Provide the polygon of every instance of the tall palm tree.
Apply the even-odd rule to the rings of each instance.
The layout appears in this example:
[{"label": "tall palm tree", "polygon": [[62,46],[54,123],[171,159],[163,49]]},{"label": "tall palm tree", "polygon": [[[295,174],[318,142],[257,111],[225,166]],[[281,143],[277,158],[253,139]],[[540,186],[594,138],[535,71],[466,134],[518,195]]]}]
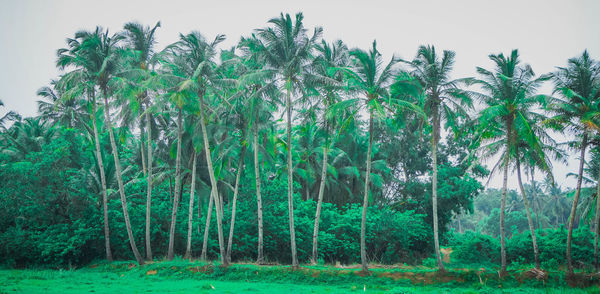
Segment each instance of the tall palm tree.
[{"label": "tall palm tree", "polygon": [[303,13],[296,13],[294,22],[289,14],[284,15],[283,13],[277,18],[273,18],[268,22],[274,26],[258,30],[257,35],[265,46],[261,52],[265,56],[265,60],[268,65],[278,71],[278,79],[282,83],[286,93],[285,108],[286,117],[287,151],[288,197],[289,220],[292,261],[292,267],[298,267],[294,221],[293,202],[293,177],[292,154],[292,140],[291,136],[293,107],[292,102],[292,94],[301,92],[303,87],[303,81],[302,76],[309,64],[313,47],[316,41],[320,36],[322,32],[322,28],[315,28],[313,35],[309,37],[303,25]]},{"label": "tall palm tree", "polygon": [[[586,149],[589,145],[590,135],[599,129],[598,117],[600,113],[599,103],[600,93],[600,64],[591,58],[586,50],[581,56],[569,59],[566,67],[560,67],[553,75],[555,90],[560,96],[549,108],[557,115],[551,120],[569,130],[580,139],[576,142],[580,152],[580,160],[577,184],[569,219],[566,256],[567,255],[568,276],[574,273],[571,252],[572,233],[576,214],[576,208],[580,197]],[[598,247],[596,244],[595,249],[595,256],[598,256]],[[599,239],[596,231],[595,245]]]},{"label": "tall palm tree", "polygon": [[[139,89],[137,95],[138,103],[141,109],[143,104],[150,105],[148,90],[144,85],[150,73],[150,68],[156,61],[154,58],[155,33],[157,28],[160,27],[160,22],[157,22],[154,27],[150,28],[134,22],[131,22],[124,25],[125,38],[128,47],[133,53],[132,59],[133,67],[132,76]],[[147,177],[146,217],[145,234],[146,260],[152,260],[151,237],[151,232],[150,228],[151,222],[151,209],[152,187],[153,175],[152,168],[153,164],[152,145],[152,116],[149,106],[144,113],[146,122],[147,136],[147,164],[142,159],[142,164],[144,167],[144,173]],[[142,118],[140,114],[140,146],[142,157],[144,157]]]},{"label": "tall palm tree", "polygon": [[455,52],[444,50],[442,56],[437,55],[434,46],[429,45],[419,47],[416,58],[411,61],[404,61],[410,66],[412,76],[416,79],[423,91],[426,98],[424,108],[429,120],[432,130],[431,148],[433,165],[432,182],[433,231],[434,235],[434,242],[437,262],[439,270],[444,271],[444,267],[440,252],[439,239],[437,194],[438,174],[437,151],[442,123],[446,120],[452,127],[456,127],[457,116],[467,116],[464,106],[472,107],[471,101],[467,95],[462,95],[457,86],[457,81],[450,78],[450,74],[454,64]]},{"label": "tall palm tree", "polygon": [[310,84],[315,85],[322,109],[322,129],[324,130],[325,138],[321,166],[321,175],[317,200],[317,206],[315,216],[313,235],[313,243],[311,263],[316,265],[318,257],[318,241],[319,225],[322,203],[324,195],[327,178],[328,156],[331,145],[329,135],[331,127],[335,127],[335,123],[334,114],[330,113],[330,106],[340,101],[340,93],[343,88],[343,82],[344,76],[342,71],[336,70],[338,68],[347,67],[349,64],[349,52],[347,46],[340,40],[330,44],[323,40],[316,48],[319,54],[312,63],[312,73],[306,77],[316,80]]},{"label": "tall palm tree", "polygon": [[131,248],[138,263],[143,264],[143,260],[137,249],[130,224],[118,152],[114,138],[108,103],[109,84],[117,70],[119,54],[118,42],[123,38],[118,34],[109,37],[108,31],[105,32],[98,26],[93,32],[81,31],[77,32],[74,38],[67,40],[68,48],[59,49],[57,53],[58,57],[57,66],[62,69],[73,67],[74,69],[61,77],[61,83],[65,89],[64,97],[68,99],[79,95],[87,95],[91,109],[90,115],[92,119],[94,137],[96,148],[96,156],[99,167],[103,190],[104,227],[106,254],[108,260],[112,260],[112,254],[110,250],[110,236],[108,223],[107,204],[106,178],[100,149],[99,136],[96,120],[97,107],[96,94],[96,86],[98,86],[104,98],[105,125],[108,129],[115,166],[116,174],[124,217]]},{"label": "tall palm tree", "polygon": [[[503,185],[500,212],[501,258],[501,268],[500,275],[506,275],[505,217],[508,174],[509,167],[514,159],[518,156],[517,149],[519,143],[524,142],[528,144],[527,148],[533,148],[537,141],[536,133],[532,130],[533,126],[532,119],[536,115],[533,110],[543,96],[535,94],[540,85],[549,77],[543,76],[537,78],[529,65],[521,65],[518,50],[513,50],[508,58],[503,54],[496,55],[492,54],[488,56],[495,63],[495,69],[491,71],[478,67],[477,71],[481,77],[480,79],[467,79],[467,84],[473,84],[478,85],[482,88],[482,92],[469,92],[483,103],[485,109],[481,111],[478,118],[478,136],[482,143],[482,158],[487,158],[501,153],[501,157],[491,170],[493,175],[499,168],[503,168]],[[534,242],[534,250],[536,255],[538,254],[534,230],[530,231]],[[530,212],[527,219],[532,223]]]},{"label": "tall palm tree", "polygon": [[[246,108],[249,113],[247,121],[248,132],[252,132],[252,142],[254,169],[255,184],[257,204],[257,224],[258,228],[257,241],[257,263],[260,264],[264,262],[263,227],[263,211],[261,189],[261,177],[259,160],[260,146],[258,141],[260,130],[267,123],[271,122],[272,113],[276,111],[276,104],[280,104],[279,97],[279,92],[275,84],[274,78],[275,70],[263,66],[265,62],[264,45],[255,35],[247,38],[242,38],[238,47],[242,50],[243,66],[244,72],[239,79],[239,87],[243,89],[242,93]],[[263,154],[263,159],[267,155]]]},{"label": "tall palm tree", "polygon": [[193,32],[186,35],[180,35],[180,40],[168,48],[174,55],[170,67],[173,68],[175,75],[182,77],[183,79],[179,86],[179,91],[187,91],[195,90],[199,103],[199,120],[201,126],[204,149],[212,191],[211,194],[216,208],[217,220],[217,226],[221,261],[224,265],[228,264],[225,251],[222,224],[222,215],[220,197],[217,185],[217,179],[214,172],[206,126],[206,95],[213,94],[215,89],[233,85],[234,81],[222,77],[218,71],[217,65],[214,60],[216,53],[217,45],[226,39],[224,35],[217,35],[213,41],[209,42],[198,32]]},{"label": "tall palm tree", "polygon": [[171,99],[175,105],[177,112],[177,139],[176,156],[175,179],[175,192],[174,194],[170,228],[169,235],[169,241],[167,259],[171,261],[174,257],[174,240],[177,212],[179,205],[181,190],[179,189],[181,181],[181,163],[183,132],[183,112],[184,102],[186,94],[179,92],[171,94]]},{"label": "tall palm tree", "polygon": [[349,68],[342,69],[348,76],[350,86],[363,97],[354,99],[345,100],[336,104],[332,111],[345,108],[349,105],[361,104],[357,110],[364,108],[368,111],[368,143],[364,189],[363,206],[361,224],[361,236],[360,240],[362,271],[368,271],[366,249],[366,223],[367,209],[369,201],[369,183],[371,175],[372,161],[373,133],[375,116],[379,117],[383,117],[386,111],[396,112],[394,108],[399,106],[410,109],[417,112],[423,112],[413,104],[403,100],[393,99],[389,94],[388,88],[394,80],[395,76],[395,72],[394,65],[399,61],[394,57],[384,68],[382,57],[376,47],[376,43],[374,40],[372,49],[367,52],[360,49],[351,50],[352,63]]}]

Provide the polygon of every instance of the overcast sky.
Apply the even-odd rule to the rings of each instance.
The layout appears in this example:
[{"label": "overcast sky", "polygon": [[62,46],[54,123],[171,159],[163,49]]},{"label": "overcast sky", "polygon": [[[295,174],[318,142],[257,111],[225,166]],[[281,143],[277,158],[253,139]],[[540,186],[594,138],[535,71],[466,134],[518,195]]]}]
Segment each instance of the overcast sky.
[{"label": "overcast sky", "polygon": [[[6,105],[0,112],[1,116],[8,110],[14,110],[25,116],[36,115],[36,90],[45,85],[59,74],[55,66],[56,50],[66,46],[65,39],[81,29],[92,30],[97,24],[116,32],[127,22],[135,20],[150,26],[161,20],[162,25],[157,34],[159,49],[177,40],[179,34],[197,30],[210,39],[217,34],[224,34],[228,37],[221,48],[228,48],[236,44],[242,35],[248,35],[254,29],[266,26],[267,21],[281,12],[293,14],[300,11],[304,13],[306,26],[311,29],[315,26],[324,27],[324,38],[328,40],[341,39],[351,47],[368,48],[375,38],[378,43],[378,48],[387,59],[394,55],[404,58],[413,58],[419,44],[434,44],[439,50],[446,49],[457,51],[454,78],[474,76],[476,66],[490,68],[489,54],[509,51],[518,47],[523,61],[530,64],[537,74],[553,71],[556,66],[564,66],[568,58],[581,54],[587,48],[595,59],[600,59],[600,1],[522,1],[428,1],[397,1],[353,0],[339,1],[324,0],[316,1],[159,1],[106,1],[54,1],[0,0],[0,98]],[[555,164],[555,177],[561,186],[574,186],[575,179],[565,179],[566,173],[577,170],[576,157],[572,156],[568,165]],[[496,176],[489,184],[493,187],[501,186],[501,176]],[[542,90],[548,93],[552,88],[548,85]],[[510,187],[516,187],[516,181],[511,181]]]}]

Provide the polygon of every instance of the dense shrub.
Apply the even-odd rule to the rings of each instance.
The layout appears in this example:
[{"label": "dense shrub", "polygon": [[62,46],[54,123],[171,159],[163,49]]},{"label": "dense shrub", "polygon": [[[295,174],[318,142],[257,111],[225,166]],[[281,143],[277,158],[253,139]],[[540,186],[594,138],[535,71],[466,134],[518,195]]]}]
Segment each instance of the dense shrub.
[{"label": "dense shrub", "polygon": [[[16,159],[0,154],[2,165],[0,172],[0,257],[5,264],[18,267],[34,265],[61,267],[84,264],[105,256],[104,249],[103,218],[101,208],[101,191],[98,185],[89,184],[98,181],[96,167],[90,159],[91,147],[84,143],[84,139],[71,131],[62,129],[60,134],[40,150],[29,152],[25,157]],[[397,212],[387,207],[372,207],[368,210],[367,225],[367,251],[371,260],[385,263],[410,262],[427,253],[431,233],[424,221],[425,216],[411,211]],[[319,258],[326,262],[352,263],[360,260],[359,242],[362,205],[354,204],[340,208],[329,203],[323,203],[319,239]],[[267,259],[274,262],[289,263],[291,259],[287,199],[287,184],[284,176],[269,178],[265,176],[263,180],[264,250]],[[251,260],[257,257],[257,212],[253,174],[246,173],[242,179],[238,205],[232,256],[233,260]],[[172,190],[167,179],[157,184],[153,190],[151,234],[154,254],[159,258],[166,253],[172,205]],[[134,178],[140,168],[132,164],[126,170],[124,178],[130,218],[136,243],[142,253],[144,244],[146,181]],[[125,227],[118,191],[109,188],[108,212],[113,256],[117,259],[133,259]],[[312,237],[316,204],[313,200],[303,201],[295,195],[295,224],[299,259],[307,263],[312,250]],[[208,190],[200,181],[195,201],[192,242],[193,256],[200,256],[208,203]],[[175,243],[176,253],[184,254],[188,224],[189,192],[189,176],[186,180],[178,210]],[[216,230],[216,215],[213,211],[208,246],[209,258],[216,258],[219,251]],[[229,230],[231,211],[230,187],[223,186],[224,208],[223,231],[227,235]],[[107,174],[109,185],[114,185],[114,175]],[[132,156],[126,149],[121,156],[125,158]],[[112,158],[107,153],[106,162],[109,166]],[[198,208],[200,204],[201,219],[197,217]]]},{"label": "dense shrub", "polygon": [[[493,237],[479,232],[467,231],[461,234],[457,233],[453,233],[446,245],[453,248],[452,260],[458,263],[471,264],[500,263],[500,240]],[[540,254],[540,260],[543,266],[554,268],[560,264],[566,264],[566,248],[567,230],[563,227],[556,229],[549,228],[536,231],[536,235]],[[534,256],[531,236],[528,230],[521,233],[515,233],[506,241],[507,255],[507,261],[510,263],[526,263],[530,264],[534,262]],[[587,228],[575,229],[573,235],[572,250],[572,254],[575,265],[579,267],[584,267],[591,266],[593,261],[593,233]]]}]

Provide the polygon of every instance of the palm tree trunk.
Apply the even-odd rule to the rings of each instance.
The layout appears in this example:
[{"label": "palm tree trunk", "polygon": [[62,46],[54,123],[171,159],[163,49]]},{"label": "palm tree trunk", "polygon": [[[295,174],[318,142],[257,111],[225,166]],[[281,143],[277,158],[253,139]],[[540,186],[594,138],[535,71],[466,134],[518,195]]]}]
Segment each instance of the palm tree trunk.
[{"label": "palm tree trunk", "polygon": [[215,177],[214,170],[211,158],[210,148],[207,134],[206,130],[206,126],[204,118],[204,112],[203,95],[199,95],[200,99],[200,121],[203,137],[204,146],[209,175],[213,192],[214,202],[216,209],[217,225],[218,235],[220,254],[221,261],[223,265],[228,265],[226,258],[222,226],[222,207],[218,190],[217,186],[217,182]]},{"label": "palm tree trunk", "polygon": [[530,209],[529,202],[526,195],[522,182],[520,167],[520,161],[517,153],[516,163],[517,167],[517,174],[519,187],[522,195],[528,221],[528,223],[532,239],[534,254],[535,268],[540,269],[539,251],[537,242],[533,220]]},{"label": "palm tree trunk", "polygon": [[361,235],[360,239],[362,271],[368,271],[366,249],[366,222],[367,210],[369,198],[369,183],[371,168],[371,157],[373,138],[373,114],[371,110],[369,113],[369,141],[367,155],[366,170],[365,179],[364,194],[362,215],[361,224]]},{"label": "palm tree trunk", "polygon": [[231,262],[231,254],[234,230],[236,213],[237,195],[238,197],[239,185],[240,179],[243,168],[245,150],[247,145],[243,144],[239,160],[234,190],[234,194],[232,204],[232,211],[230,228],[226,253],[226,258],[228,262]]},{"label": "palm tree trunk", "polygon": [[535,214],[536,218],[537,228],[541,230],[541,226],[539,216],[539,210],[540,210],[538,201],[536,199],[537,194],[536,191],[536,184],[534,176],[534,168],[532,168],[531,175],[532,198],[532,208]]},{"label": "palm tree trunk", "polygon": [[599,177],[596,194],[596,205],[594,223],[594,231],[595,235],[594,242],[594,263],[596,271],[598,271],[600,267],[599,260],[599,239],[600,211],[600,174]]},{"label": "palm tree trunk", "polygon": [[127,202],[125,194],[120,162],[118,151],[114,137],[113,129],[112,124],[109,113],[109,107],[107,94],[107,90],[103,87],[104,100],[104,104],[105,108],[104,110],[106,126],[109,132],[109,136],[112,150],[115,167],[116,176],[118,184],[121,201],[125,223],[130,245],[137,261],[140,266],[145,263],[139,252],[136,245],[132,231],[131,225],[128,212]]},{"label": "palm tree trunk", "polygon": [[151,137],[151,120],[150,115],[147,111],[145,115],[147,120],[148,130],[147,148],[148,156],[148,162],[147,167],[148,171],[147,182],[147,188],[146,211],[146,224],[145,231],[146,253],[146,260],[153,260],[151,245],[151,232],[150,228],[151,222],[151,205],[153,178],[152,170],[153,160],[152,148]]},{"label": "palm tree trunk", "polygon": [[319,192],[318,196],[316,212],[314,224],[313,237],[313,245],[311,262],[313,265],[317,264],[318,252],[318,238],[320,217],[323,198],[326,179],[327,173],[328,153],[329,149],[328,134],[328,125],[326,119],[326,109],[323,116],[325,127],[325,132],[326,140],[325,145],[323,150],[322,167],[321,180],[319,188]]},{"label": "palm tree trunk", "polygon": [[291,82],[288,80],[286,85],[287,91],[286,107],[287,119],[286,127],[287,139],[287,158],[288,180],[288,199],[289,217],[290,239],[291,244],[292,264],[292,268],[297,268],[299,265],[297,257],[296,243],[295,236],[294,215],[293,196],[293,177],[292,154],[291,127],[291,115],[292,111],[291,100]]},{"label": "palm tree trunk", "polygon": [[108,200],[106,179],[100,145],[97,125],[96,118],[96,102],[95,97],[93,97],[92,106],[92,113],[91,117],[93,125],[93,129],[95,145],[96,156],[99,168],[102,188],[102,202],[103,210],[104,230],[105,244],[106,258],[109,262],[113,260],[112,253],[110,245],[110,232],[108,219],[107,202]]},{"label": "palm tree trunk", "polygon": [[140,150],[142,165],[142,169],[144,177],[147,177],[147,166],[144,151],[144,142],[143,137],[144,131],[140,121],[140,127],[139,125],[140,133]]},{"label": "palm tree trunk", "polygon": [[194,149],[193,156],[192,171],[190,196],[188,216],[188,226],[187,241],[186,248],[185,259],[191,259],[191,243],[193,218],[194,200],[195,189],[196,177],[196,161],[197,157],[196,152]]},{"label": "palm tree trunk", "polygon": [[506,256],[505,233],[505,212],[506,202],[507,188],[508,172],[509,154],[508,145],[507,148],[504,161],[503,182],[502,197],[501,199],[500,218],[501,256],[501,265],[500,276],[505,276],[506,274],[507,263]]},{"label": "palm tree trunk", "polygon": [[180,189],[179,187],[181,179],[181,151],[183,127],[182,124],[182,108],[180,107],[178,111],[178,131],[177,148],[176,159],[175,182],[175,193],[173,203],[172,213],[171,218],[171,223],[169,233],[169,242],[167,258],[169,260],[173,260],[174,256],[174,240],[177,212],[179,204],[180,198]]},{"label": "palm tree trunk", "polygon": [[434,242],[438,267],[439,271],[445,271],[441,256],[440,250],[439,239],[438,216],[437,193],[438,170],[437,161],[437,144],[439,129],[438,117],[437,108],[435,108],[433,112],[433,134],[431,143],[432,145],[433,173],[432,182],[432,196],[433,218],[433,224]]},{"label": "palm tree trunk", "polygon": [[587,145],[588,132],[584,132],[581,145],[580,162],[579,168],[577,185],[569,218],[568,228],[567,247],[566,253],[567,257],[568,275],[572,275],[574,273],[571,253],[571,249],[572,235],[576,214],[576,210],[581,191],[581,186],[582,182],[584,165],[585,159],[585,152]]},{"label": "palm tree trunk", "polygon": [[258,140],[258,114],[257,112],[253,128],[253,136],[254,158],[255,186],[256,185],[257,210],[258,220],[258,246],[257,263],[260,264],[264,262],[263,245],[263,212],[261,194],[261,189],[260,168],[258,158],[259,149]]},{"label": "palm tree trunk", "polygon": [[210,226],[211,219],[212,215],[212,211],[214,199],[213,195],[211,195],[215,192],[211,188],[211,193],[209,197],[209,202],[206,221],[205,226],[203,242],[203,245],[201,255],[201,260],[206,261],[207,259],[207,249],[208,237]]}]

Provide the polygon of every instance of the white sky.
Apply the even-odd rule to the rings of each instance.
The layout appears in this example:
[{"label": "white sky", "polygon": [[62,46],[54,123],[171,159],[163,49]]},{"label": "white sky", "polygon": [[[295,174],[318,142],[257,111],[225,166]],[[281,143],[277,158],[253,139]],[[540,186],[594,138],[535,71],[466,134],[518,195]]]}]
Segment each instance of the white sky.
[{"label": "white sky", "polygon": [[[179,34],[197,30],[211,39],[220,32],[228,37],[221,48],[228,48],[236,44],[240,37],[266,25],[267,20],[284,12],[292,14],[302,10],[307,28],[322,26],[326,40],[341,39],[351,47],[368,49],[374,38],[378,43],[378,48],[387,59],[393,54],[406,59],[413,58],[419,44],[434,44],[438,50],[447,49],[457,51],[454,78],[475,76],[475,66],[490,68],[492,64],[487,57],[490,53],[510,52],[512,48],[519,48],[523,62],[530,63],[537,74],[553,71],[555,66],[564,66],[568,58],[578,55],[587,48],[595,59],[600,59],[600,1],[588,0],[552,1],[485,1],[481,0],[465,1],[352,1],[313,0],[307,1],[150,1],[87,1],[54,1],[0,0],[0,99],[4,101],[6,107],[0,110],[0,116],[8,110],[14,110],[25,116],[36,115],[35,91],[59,75],[55,65],[57,49],[66,46],[65,39],[80,29],[92,30],[97,24],[116,32],[128,21],[138,21],[150,26],[160,19],[162,26],[158,31],[159,49],[177,40]],[[572,155],[567,166],[555,163],[555,177],[561,186],[574,186],[575,179],[565,179],[566,173],[577,170],[576,157]],[[500,187],[502,177],[496,176],[490,183],[490,187]],[[549,84],[543,89],[547,94],[551,89]],[[510,187],[516,187],[516,181],[510,181]]]}]

